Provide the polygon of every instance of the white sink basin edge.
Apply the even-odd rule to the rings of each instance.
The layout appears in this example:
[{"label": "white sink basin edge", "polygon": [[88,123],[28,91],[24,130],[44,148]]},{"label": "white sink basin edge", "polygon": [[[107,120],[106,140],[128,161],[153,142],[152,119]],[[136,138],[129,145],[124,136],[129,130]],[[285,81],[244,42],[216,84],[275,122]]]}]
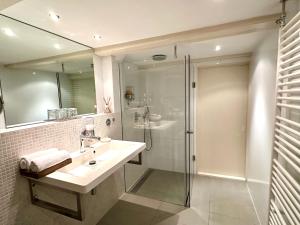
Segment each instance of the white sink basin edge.
[{"label": "white sink basin edge", "polygon": [[[99,144],[95,146],[95,155],[91,149],[83,153],[76,151],[71,154],[72,159],[72,163],[38,180],[40,182],[44,183],[64,189],[84,194],[88,193],[102,182],[108,177],[119,169],[145,149],[145,143],[128,141],[112,140],[111,142]],[[95,165],[89,165],[89,161],[93,159],[97,161]]]}]

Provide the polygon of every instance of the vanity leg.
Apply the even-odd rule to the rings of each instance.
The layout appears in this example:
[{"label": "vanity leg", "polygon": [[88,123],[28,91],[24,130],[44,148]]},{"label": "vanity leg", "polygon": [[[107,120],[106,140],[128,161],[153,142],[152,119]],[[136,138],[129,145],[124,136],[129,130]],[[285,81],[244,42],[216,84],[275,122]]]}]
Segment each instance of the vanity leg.
[{"label": "vanity leg", "polygon": [[[55,187],[42,183],[35,181],[29,179],[28,182],[29,182],[30,194],[32,204],[37,206],[66,216],[72,218],[82,221],[83,219],[82,207],[81,200],[81,195],[80,193],[67,190]],[[37,194],[36,193],[35,188],[36,190],[36,184],[50,187],[51,188],[55,188],[61,191],[71,193],[75,195],[76,199],[77,206],[77,210],[74,210],[58,205],[39,199]]]}]

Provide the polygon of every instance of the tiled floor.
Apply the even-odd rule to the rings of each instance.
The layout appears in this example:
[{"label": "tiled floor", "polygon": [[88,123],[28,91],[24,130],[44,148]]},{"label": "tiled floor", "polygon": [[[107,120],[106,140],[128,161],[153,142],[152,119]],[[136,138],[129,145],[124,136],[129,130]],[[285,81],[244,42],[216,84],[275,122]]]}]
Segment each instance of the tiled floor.
[{"label": "tiled floor", "polygon": [[131,194],[125,194],[121,199],[101,220],[97,225],[258,225],[259,223],[255,214],[245,182],[206,177],[201,176],[197,176],[194,180],[192,203],[192,207],[187,209],[180,206],[167,203]]},{"label": "tiled floor", "polygon": [[161,170],[154,170],[152,169],[147,172],[147,174],[143,180],[139,182],[131,192],[132,193],[142,196],[162,201],[181,205],[185,205],[185,177],[183,173],[174,172]]}]

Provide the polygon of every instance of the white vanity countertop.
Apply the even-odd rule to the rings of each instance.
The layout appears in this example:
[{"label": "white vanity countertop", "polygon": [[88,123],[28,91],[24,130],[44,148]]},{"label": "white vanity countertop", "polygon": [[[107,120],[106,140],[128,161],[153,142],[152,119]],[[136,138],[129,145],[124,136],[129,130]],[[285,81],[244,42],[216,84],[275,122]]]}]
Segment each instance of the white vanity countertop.
[{"label": "white vanity countertop", "polygon": [[[92,149],[85,151],[87,152],[81,153],[78,151],[71,154],[72,158],[72,163],[42,178],[37,181],[61,188],[85,194],[92,190],[109,176],[119,169],[145,149],[145,143],[114,140],[111,141],[111,142],[105,143],[100,143],[94,146],[96,153],[94,154]],[[94,159],[98,162],[94,165],[89,165],[89,161]]]}]

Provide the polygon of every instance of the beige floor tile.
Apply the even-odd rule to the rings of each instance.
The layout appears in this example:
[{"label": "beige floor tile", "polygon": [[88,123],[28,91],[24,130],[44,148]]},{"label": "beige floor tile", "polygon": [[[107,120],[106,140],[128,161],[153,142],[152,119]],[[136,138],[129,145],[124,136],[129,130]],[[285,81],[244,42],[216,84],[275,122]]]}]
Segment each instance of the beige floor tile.
[{"label": "beige floor tile", "polygon": [[[132,194],[126,194],[121,197],[123,201],[119,201],[105,216],[98,225],[187,225],[259,225],[245,182],[228,180],[201,176],[196,176],[194,180],[194,186],[192,192],[192,197],[191,208],[187,208],[169,203],[163,202]],[[157,197],[165,198],[169,200],[173,198],[177,193],[166,194],[166,189],[162,192],[158,193],[162,187],[161,182],[167,177],[165,173],[160,172],[155,175],[161,174],[163,176],[154,178],[155,183],[161,183],[154,187],[148,183],[143,191],[149,194],[153,194]],[[167,186],[172,182],[166,182]],[[170,189],[170,192],[177,189]]]},{"label": "beige floor tile", "polygon": [[208,225],[208,219],[193,209],[187,209],[183,211],[161,222],[155,225]]},{"label": "beige floor tile", "polygon": [[159,209],[156,214],[151,223],[151,225],[154,225],[163,221],[174,216],[175,214],[163,211],[159,211]]},{"label": "beige floor tile", "polygon": [[239,205],[228,202],[211,202],[210,205],[210,213],[214,214],[218,214],[232,217],[239,218],[238,208],[241,206]]},{"label": "beige floor tile", "polygon": [[163,202],[162,202],[158,208],[161,211],[170,213],[175,214],[180,212],[186,209],[186,208],[182,206],[169,203]]},{"label": "beige floor tile", "polygon": [[210,214],[209,223],[209,225],[243,225],[245,224],[240,224],[240,220],[237,218],[233,218],[228,216],[217,214]]},{"label": "beige floor tile", "polygon": [[253,207],[240,207],[238,211],[240,220],[244,222],[245,225],[250,225],[259,224],[259,222],[254,209]]},{"label": "beige floor tile", "polygon": [[157,213],[157,210],[151,208],[138,205],[128,202],[120,200],[112,209],[108,211],[108,212],[101,220],[98,224],[99,225],[105,224],[106,225],[151,225],[152,222]]},{"label": "beige floor tile", "polygon": [[256,221],[251,219],[250,220],[246,220],[238,218],[234,218],[229,216],[217,214],[210,214],[209,225],[258,225],[260,224]]},{"label": "beige floor tile", "polygon": [[130,202],[135,204],[151,208],[156,209],[158,209],[161,204],[161,202],[157,200],[136,195],[132,194],[127,194],[127,193],[123,195],[121,199],[124,201]]},{"label": "beige floor tile", "polygon": [[146,179],[145,179],[134,188],[131,192],[137,195],[159,200],[161,201],[184,205],[185,201],[185,183],[184,174],[175,172],[159,170],[151,170]]},{"label": "beige floor tile", "polygon": [[214,193],[210,195],[210,201],[211,203],[218,202],[224,202],[243,205],[249,206],[252,206],[252,202],[250,198],[249,193]]}]

